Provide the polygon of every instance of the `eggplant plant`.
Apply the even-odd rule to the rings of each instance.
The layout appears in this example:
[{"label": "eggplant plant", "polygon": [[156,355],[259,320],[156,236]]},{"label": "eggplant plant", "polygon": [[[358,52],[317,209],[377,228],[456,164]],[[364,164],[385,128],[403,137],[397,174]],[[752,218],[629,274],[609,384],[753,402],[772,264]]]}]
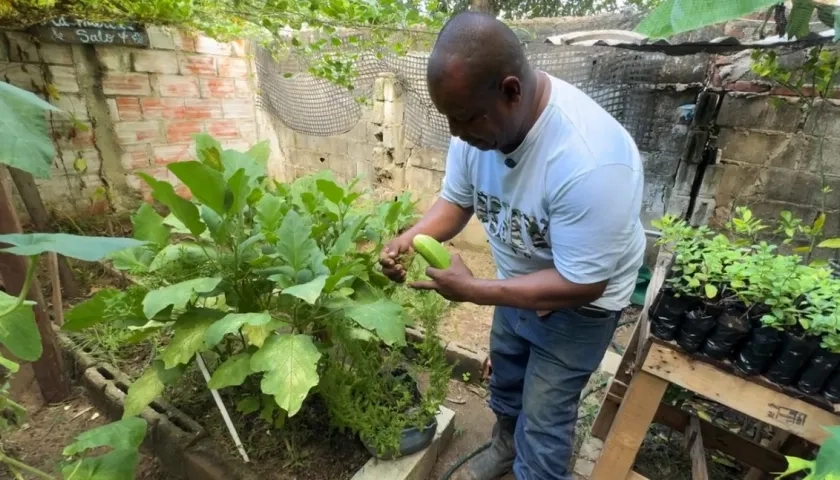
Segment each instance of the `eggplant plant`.
[{"label": "eggplant plant", "polygon": [[[393,381],[392,372],[409,364],[401,353],[406,344],[405,327],[412,319],[406,318],[401,304],[390,298],[396,286],[379,271],[378,258],[384,240],[396,234],[414,215],[414,204],[408,195],[365,208],[363,192],[355,190],[356,181],[345,187],[334,180],[330,172],[320,172],[285,184],[267,178],[267,143],[258,144],[246,152],[225,149],[209,135],[196,135],[197,160],[172,163],[167,167],[191,192],[194,202],[177,195],[172,184],[141,174],[156,201],[170,212],[165,217],[147,203],[132,217],[134,236],[145,244],[110,256],[116,268],[129,272],[138,285],[127,290],[104,289],[66,314],[65,331],[76,331],[108,321],[137,332],[136,340],[163,331],[171,340],[128,391],[124,419],[139,415],[167,386],[176,383],[197,355],[206,356],[215,367],[207,387],[237,389],[239,411],[256,414],[277,428],[300,411],[310,394],[320,392],[336,424],[365,434],[380,452],[399,443],[399,432],[408,424],[424,425],[433,419],[443,395],[439,392],[409,399],[410,385]],[[420,361],[432,366],[437,380],[448,377],[439,340],[433,335]],[[376,412],[367,414],[362,425],[348,412]],[[371,408],[358,406],[364,400]]]}]

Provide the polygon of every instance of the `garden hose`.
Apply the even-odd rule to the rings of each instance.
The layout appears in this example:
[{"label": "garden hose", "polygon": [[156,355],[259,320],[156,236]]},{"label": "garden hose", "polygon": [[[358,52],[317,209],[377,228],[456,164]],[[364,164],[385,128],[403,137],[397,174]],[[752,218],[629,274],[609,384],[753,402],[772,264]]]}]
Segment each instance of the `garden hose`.
[{"label": "garden hose", "polygon": [[453,465],[447,470],[441,478],[441,480],[449,480],[454,473],[462,466],[471,459],[491,446],[492,440],[480,446],[472,452],[462,457]]}]

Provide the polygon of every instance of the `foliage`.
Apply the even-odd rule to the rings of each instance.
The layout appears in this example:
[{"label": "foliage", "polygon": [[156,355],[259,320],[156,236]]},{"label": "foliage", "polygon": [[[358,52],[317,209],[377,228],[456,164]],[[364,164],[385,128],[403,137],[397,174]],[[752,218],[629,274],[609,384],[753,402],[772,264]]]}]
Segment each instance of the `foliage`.
[{"label": "foliage", "polygon": [[808,472],[803,480],[837,480],[840,476],[840,427],[836,426],[824,427],[829,433],[829,437],[821,444],[815,460],[811,461],[796,457],[787,456],[788,467],[785,472],[780,473],[776,478],[778,479],[787,477],[802,472]]},{"label": "foliage", "polygon": [[[502,0],[494,0],[490,2],[491,10],[508,20],[516,20],[528,18],[562,17],[567,16],[586,16],[620,11],[622,8],[633,7],[640,9],[647,9],[657,6],[663,0],[630,0],[626,1],[610,0],[575,0],[571,1],[531,0],[522,1]],[[440,2],[440,11],[449,15],[458,13],[467,10],[469,6],[469,0],[445,0]]]},{"label": "foliage", "polygon": [[[358,53],[350,53],[349,49],[379,51],[386,48],[403,54],[404,46],[390,38],[397,31],[434,30],[442,24],[443,16],[439,12],[437,2],[348,0],[327,2],[312,0],[299,1],[273,0],[81,0],[17,0],[4,10],[0,6],[0,25],[25,27],[63,15],[93,21],[152,24],[178,27],[201,32],[220,40],[250,38],[259,40],[279,53],[291,50],[313,59],[309,72],[350,88],[355,72],[354,63]],[[335,50],[342,45],[347,52]]]},{"label": "foliage", "polygon": [[[679,33],[691,31],[708,26],[736,19],[755,12],[766,10],[765,21],[769,19],[777,5],[784,3],[777,0],[737,0],[721,1],[699,0],[665,0],[636,27],[637,32],[655,38],[666,38]],[[792,38],[801,38],[808,34],[810,19],[816,8],[821,19],[829,26],[835,27],[838,17],[836,7],[808,0],[793,0],[786,26],[785,34]],[[835,31],[840,33],[840,27]]]},{"label": "foliage", "polygon": [[[43,347],[33,311],[34,302],[26,300],[34,277],[39,257],[46,252],[55,252],[71,258],[88,261],[97,261],[109,254],[123,249],[142,246],[145,242],[133,239],[82,236],[38,233],[0,235],[0,244],[8,244],[0,252],[28,257],[28,265],[22,288],[16,298],[0,291],[0,344],[19,360],[34,361],[41,357]],[[146,422],[140,418],[114,423],[83,433],[76,442],[65,449],[64,454],[70,463],[61,470],[64,479],[89,480],[133,477],[137,459],[137,448],[145,435]],[[12,139],[11,147],[4,150],[1,162],[42,178],[49,176],[54,149],[43,125],[45,110],[56,110],[33,95],[0,81],[0,107],[6,107],[0,125],[0,134]],[[0,432],[19,424],[25,410],[8,396],[9,378],[20,369],[17,363],[0,355],[0,418]],[[20,478],[19,470],[35,474],[42,478],[53,477],[0,452],[0,460]],[[110,451],[100,455],[89,455],[87,451],[97,447],[111,447]]]},{"label": "foliage", "polygon": [[[210,380],[210,388],[239,388],[240,408],[257,413],[270,424],[282,426],[286,417],[296,415],[314,391],[323,395],[336,424],[361,433],[380,449],[398,444],[400,431],[407,423],[422,425],[433,417],[442,399],[440,392],[414,398],[388,373],[397,368],[408,368],[402,355],[407,319],[402,305],[391,298],[396,287],[379,271],[378,258],[382,242],[396,234],[415,213],[409,195],[374,206],[363,207],[365,192],[337,183],[328,171],[304,177],[292,183],[279,183],[267,178],[264,144],[245,152],[224,149],[208,135],[197,135],[198,160],[170,164],[168,169],[190,189],[195,202],[178,197],[169,183],[145,177],[154,198],[170,210],[165,217],[149,206],[142,206],[132,218],[135,238],[146,243],[113,256],[115,266],[128,270],[141,287],[131,291],[104,290],[67,313],[65,329],[71,331],[118,319],[128,328],[142,329],[145,335],[163,331],[171,340],[148,370],[130,387],[126,401],[125,419],[138,414],[168,385],[175,383],[196,355],[211,356],[217,366]],[[436,335],[421,356],[438,380],[448,378]],[[367,413],[362,424],[346,418],[344,412]],[[337,395],[347,389],[355,391],[352,396]]]}]

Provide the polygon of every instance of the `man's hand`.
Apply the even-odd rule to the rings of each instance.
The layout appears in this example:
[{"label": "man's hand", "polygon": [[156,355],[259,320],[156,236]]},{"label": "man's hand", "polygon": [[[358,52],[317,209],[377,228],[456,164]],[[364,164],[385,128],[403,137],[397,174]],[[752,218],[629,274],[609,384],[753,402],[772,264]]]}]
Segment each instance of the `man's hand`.
[{"label": "man's hand", "polygon": [[451,264],[449,268],[445,270],[438,269],[430,267],[426,269],[426,274],[432,280],[411,282],[410,287],[421,290],[433,290],[448,300],[458,302],[465,302],[470,300],[475,278],[469,269],[458,254],[453,254],[451,260]]},{"label": "man's hand", "polygon": [[407,273],[405,268],[398,262],[401,255],[413,253],[413,249],[411,245],[411,238],[401,236],[394,239],[387,244],[380,253],[380,263],[383,273],[394,282],[401,283],[405,281]]}]

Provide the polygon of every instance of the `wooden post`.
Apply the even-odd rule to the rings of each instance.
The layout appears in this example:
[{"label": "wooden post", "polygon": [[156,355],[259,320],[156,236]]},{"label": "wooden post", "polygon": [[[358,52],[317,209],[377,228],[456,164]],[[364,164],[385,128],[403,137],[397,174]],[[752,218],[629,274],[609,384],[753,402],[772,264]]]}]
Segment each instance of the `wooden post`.
[{"label": "wooden post", "polygon": [[[34,278],[27,298],[37,303],[33,307],[37,324],[42,340],[43,352],[40,358],[32,364],[44,401],[48,403],[54,403],[66,399],[71,393],[70,385],[64,371],[62,357],[52,325],[50,318],[44,308],[44,301],[38,279]],[[9,295],[18,295],[22,288],[26,276],[27,264],[26,258],[15,255],[0,253],[0,276]],[[21,233],[21,227],[4,182],[0,179],[0,234]]]},{"label": "wooden post", "polygon": [[685,433],[685,447],[689,453],[692,465],[692,480],[709,480],[706,460],[700,424],[697,417],[691,416],[688,427]]},{"label": "wooden post", "polygon": [[[27,211],[32,224],[38,232],[50,232],[50,219],[34,180],[31,174],[9,166],[8,170]],[[83,295],[66,258],[61,256],[57,256],[58,271],[65,297],[70,299],[79,298]],[[53,288],[57,288],[54,283]]]}]

